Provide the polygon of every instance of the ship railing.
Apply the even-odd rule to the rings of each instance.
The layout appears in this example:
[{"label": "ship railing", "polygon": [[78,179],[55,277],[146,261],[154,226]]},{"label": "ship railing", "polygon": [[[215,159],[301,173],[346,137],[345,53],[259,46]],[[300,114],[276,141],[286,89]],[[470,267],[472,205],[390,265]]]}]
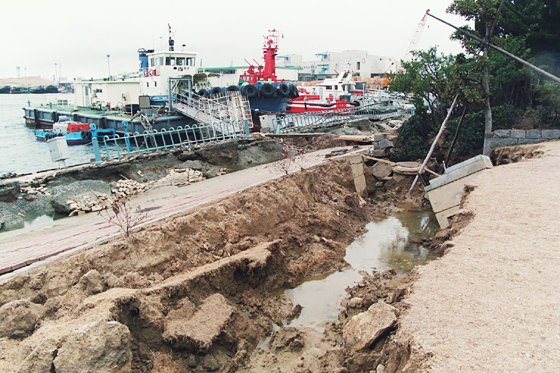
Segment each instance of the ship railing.
[{"label": "ship railing", "polygon": [[53,102],[37,104],[31,103],[29,100],[27,106],[30,108],[38,108],[50,110],[55,110],[59,111],[70,112],[74,111],[77,107],[76,105],[72,103],[65,100],[60,100],[60,102],[55,103]]},{"label": "ship railing", "polygon": [[318,127],[334,126],[354,119],[365,118],[377,119],[378,120],[387,119],[399,115],[412,115],[415,109],[406,108],[398,106],[385,106],[371,105],[369,106],[360,106],[349,109],[343,109],[309,112],[279,116],[273,120],[273,128],[275,133],[302,132],[312,130]]},{"label": "ship railing", "polygon": [[250,138],[250,133],[248,121],[244,120],[236,121],[212,122],[214,123],[186,125],[185,127],[179,126],[176,129],[172,127],[168,129],[145,131],[141,133],[136,132],[132,134],[126,132],[124,135],[106,136],[98,139],[97,137],[92,138],[93,149],[96,162],[100,162],[104,160],[110,160],[177,149],[193,149],[205,144],[214,143],[233,139]]}]

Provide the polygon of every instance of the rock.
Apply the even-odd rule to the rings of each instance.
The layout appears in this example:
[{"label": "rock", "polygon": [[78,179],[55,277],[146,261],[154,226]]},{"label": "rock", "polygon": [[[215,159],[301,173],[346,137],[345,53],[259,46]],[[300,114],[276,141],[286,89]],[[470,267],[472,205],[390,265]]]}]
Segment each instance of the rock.
[{"label": "rock", "polygon": [[19,182],[15,181],[10,182],[2,183],[0,185],[0,202],[6,202],[10,203],[15,201],[17,197],[20,192],[20,186]]},{"label": "rock", "polygon": [[[212,167],[208,167],[206,171],[204,172],[204,176],[207,178],[212,178],[218,176],[221,170],[221,168],[217,166],[210,166]],[[196,182],[201,180],[195,180],[197,179],[196,175],[193,175],[193,179],[190,178],[190,174],[189,177],[189,181],[192,182]],[[200,179],[200,177],[197,178]]]},{"label": "rock", "polygon": [[202,161],[198,160],[188,160],[179,165],[175,166],[175,168],[177,172],[181,171],[181,169],[191,169],[199,171],[203,169],[204,168],[204,164]]},{"label": "rock", "polygon": [[239,155],[237,143],[232,141],[226,141],[215,144],[213,147],[202,147],[196,150],[195,149],[195,154],[207,162],[211,164],[234,165],[238,163],[238,155]]},{"label": "rock", "polygon": [[375,157],[379,158],[389,156],[392,152],[393,148],[387,148],[383,149],[374,149],[370,154]]},{"label": "rock", "polygon": [[33,303],[26,299],[12,301],[0,307],[0,337],[21,338],[28,336],[35,330],[35,327],[39,321],[43,316],[45,311],[43,306]]},{"label": "rock", "polygon": [[80,201],[87,199],[94,201],[97,201],[97,194],[105,193],[109,193],[110,189],[110,184],[97,180],[80,180],[66,185],[62,185],[53,187],[51,192],[52,196],[51,200],[51,204],[55,211],[62,214],[69,214],[73,209],[69,207],[69,202]]},{"label": "rock", "polygon": [[351,299],[350,300],[348,303],[348,307],[353,308],[361,308],[363,304],[363,302],[362,298],[356,297]]},{"label": "rock", "polygon": [[51,372],[52,364],[57,352],[58,346],[56,341],[52,339],[44,339],[35,348],[24,360],[19,367],[18,371],[19,373],[38,372]]},{"label": "rock", "polygon": [[4,227],[9,227],[21,225],[22,227],[24,221],[22,217],[18,213],[18,209],[12,204],[4,203],[0,203],[0,221],[4,222]]},{"label": "rock", "polygon": [[370,306],[368,310],[353,317],[344,328],[343,335],[346,346],[356,351],[362,350],[368,348],[373,344],[395,324],[397,320],[397,310],[393,307],[382,302],[378,302]]},{"label": "rock", "polygon": [[202,360],[201,364],[205,371],[214,372],[212,371],[217,371],[222,367],[218,360],[215,356],[211,355],[206,355],[200,360]]},{"label": "rock", "polygon": [[393,170],[391,165],[383,162],[378,162],[371,167],[372,173],[375,178],[379,180],[381,180],[384,178],[388,177],[392,174]]},{"label": "rock", "polygon": [[239,166],[254,165],[269,163],[282,157],[283,151],[282,145],[274,141],[271,140],[267,141],[260,141],[239,147],[239,155],[238,162]]},{"label": "rock", "polygon": [[89,294],[96,294],[102,292],[104,289],[104,285],[103,278],[97,270],[93,269],[88,272],[80,278],[78,285],[83,291]]},{"label": "rock", "polygon": [[164,341],[168,343],[177,349],[186,349],[195,352],[206,352],[212,347],[213,343],[226,327],[235,311],[233,307],[229,305],[224,297],[220,294],[215,294],[207,298],[203,302],[191,317],[168,319],[165,325],[163,336]]},{"label": "rock", "polygon": [[377,149],[383,149],[395,147],[392,141],[385,139],[382,140],[374,143],[374,148]]},{"label": "rock", "polygon": [[292,327],[283,327],[272,335],[269,345],[271,350],[276,351],[285,350],[289,351],[294,352],[300,351],[305,345],[304,338],[300,331],[296,328]]},{"label": "rock", "polygon": [[58,351],[57,357],[53,360],[53,365],[57,373],[84,372],[130,372],[131,368],[132,354],[130,344],[130,330],[124,325],[115,321],[96,321],[73,331],[69,335]]}]

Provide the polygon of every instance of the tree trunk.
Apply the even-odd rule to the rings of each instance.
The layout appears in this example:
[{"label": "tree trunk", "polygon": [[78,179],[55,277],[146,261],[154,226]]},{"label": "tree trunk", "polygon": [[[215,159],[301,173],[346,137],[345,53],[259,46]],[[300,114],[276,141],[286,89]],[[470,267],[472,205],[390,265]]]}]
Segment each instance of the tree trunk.
[{"label": "tree trunk", "polygon": [[[489,74],[487,63],[484,68],[484,73],[482,83],[485,95],[484,115],[485,121],[485,127],[483,149],[483,155],[490,156],[491,147],[492,125],[492,112],[490,102]],[[486,30],[486,35],[485,40],[488,44],[490,37],[491,30],[489,24]],[[489,46],[486,43],[484,46],[484,57],[488,57]]]}]

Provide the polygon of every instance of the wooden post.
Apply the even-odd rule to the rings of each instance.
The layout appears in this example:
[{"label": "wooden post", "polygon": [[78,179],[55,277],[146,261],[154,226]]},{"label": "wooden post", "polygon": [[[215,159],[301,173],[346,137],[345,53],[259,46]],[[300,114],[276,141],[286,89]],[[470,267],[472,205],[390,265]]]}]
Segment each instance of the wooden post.
[{"label": "wooden post", "polygon": [[456,95],[453,102],[443,123],[442,124],[440,129],[436,137],[433,142],[431,147],[414,180],[407,194],[411,194],[417,182],[419,177],[422,173],[434,150],[437,143],[440,138],[451,115],[451,114],[455,107],[458,99],[458,95]]}]

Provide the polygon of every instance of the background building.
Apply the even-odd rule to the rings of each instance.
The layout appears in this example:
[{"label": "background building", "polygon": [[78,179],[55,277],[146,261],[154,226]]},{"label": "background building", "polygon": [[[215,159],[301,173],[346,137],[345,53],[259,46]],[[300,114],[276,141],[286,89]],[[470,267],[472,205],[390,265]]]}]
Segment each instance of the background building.
[{"label": "background building", "polygon": [[397,59],[388,57],[374,55],[362,50],[350,50],[341,52],[325,52],[315,54],[316,59],[308,61],[304,61],[301,55],[292,55],[277,56],[277,67],[287,67],[300,68],[298,75],[298,80],[308,81],[311,80],[321,80],[335,75],[342,70],[347,69],[351,70],[362,79],[371,78],[378,76],[383,76],[397,61]]}]

